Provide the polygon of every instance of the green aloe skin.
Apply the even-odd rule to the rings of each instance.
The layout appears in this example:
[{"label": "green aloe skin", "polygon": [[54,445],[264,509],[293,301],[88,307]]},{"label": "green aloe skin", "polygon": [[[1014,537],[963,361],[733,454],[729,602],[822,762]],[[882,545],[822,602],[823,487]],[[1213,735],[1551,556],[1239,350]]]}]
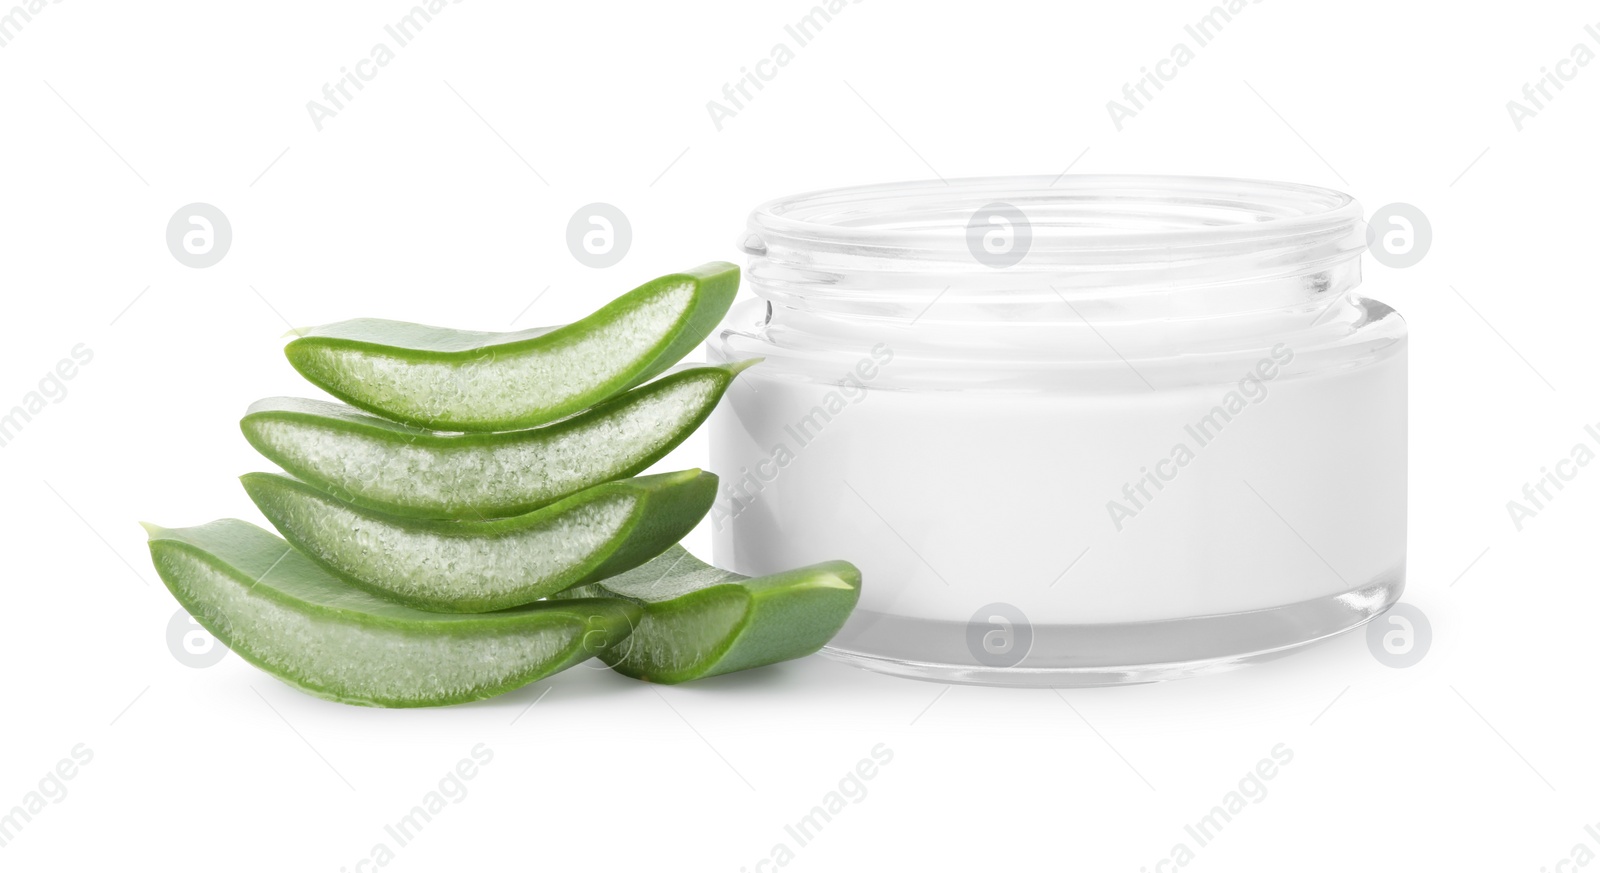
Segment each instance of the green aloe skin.
[{"label": "green aloe skin", "polygon": [[539,428],[492,434],[439,433],[381,419],[341,404],[292,398],[274,398],[255,403],[240,423],[245,437],[262,455],[300,479],[355,505],[393,515],[439,519],[492,518],[523,514],[600,483],[636,475],[663,457],[703,423],[738,373],[757,360],[725,365],[686,365],[576,415]]},{"label": "green aloe skin", "polygon": [[267,473],[251,473],[240,478],[253,501],[290,543],[338,577],[370,592],[421,609],[451,613],[484,612],[522,605],[577,585],[626,571],[651,559],[685,536],[709,510],[716,495],[717,477],[700,469],[627,479],[601,484],[528,514],[493,520],[451,522],[408,519],[357,508],[294,479]]},{"label": "green aloe skin", "polygon": [[292,365],[310,381],[347,403],[396,421],[437,430],[481,432],[523,429],[554,421],[595,404],[663,372],[705,339],[727,312],[739,285],[738,267],[716,261],[692,270],[651,280],[581,320],[564,326],[507,333],[464,331],[376,319],[358,319],[305,330],[284,349]]},{"label": "green aloe skin", "polygon": [[640,615],[640,606],[620,600],[567,600],[541,603],[485,615],[451,615],[423,612],[377,597],[341,582],[277,537],[243,521],[228,518],[198,527],[170,530],[148,525],[152,562],[172,594],[199,623],[251,664],[310,694],[346,703],[393,707],[438,706],[487,698],[521,687],[617,645]]},{"label": "green aloe skin", "polygon": [[346,403],[276,397],[253,404],[239,425],[255,449],[293,475],[251,473],[240,478],[250,497],[284,538],[233,518],[175,531],[148,525],[152,561],[169,590],[198,622],[250,663],[308,693],[346,703],[396,707],[445,705],[493,697],[597,655],[620,673],[654,682],[675,683],[769,664],[813,653],[838,631],[859,599],[860,573],[848,563],[832,562],[754,579],[708,567],[676,545],[711,509],[718,477],[699,470],[639,476],[702,425],[739,373],[757,361],[672,366],[704,339],[724,317],[739,285],[737,266],[713,263],[648,282],[574,324],[509,333],[462,331],[365,318],[301,331],[284,351],[300,374]]},{"label": "green aloe skin", "polygon": [[820,649],[841,627],[859,599],[861,573],[848,562],[834,561],[755,578],[707,566],[676,544],[657,558],[628,572],[568,591],[563,597],[620,599],[643,607],[643,613],[633,633],[618,645],[598,653],[602,660],[626,676],[670,685],[806,656]]}]

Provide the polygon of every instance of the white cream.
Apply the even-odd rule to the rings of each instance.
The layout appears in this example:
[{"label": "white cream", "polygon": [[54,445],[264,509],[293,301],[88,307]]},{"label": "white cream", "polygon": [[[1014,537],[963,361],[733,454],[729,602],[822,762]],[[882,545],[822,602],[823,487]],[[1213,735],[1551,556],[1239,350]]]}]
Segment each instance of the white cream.
[{"label": "white cream", "polygon": [[[766,205],[752,217],[751,284],[764,299],[739,307],[712,349],[720,357],[765,356],[712,417],[713,469],[725,483],[712,519],[717,564],[752,575],[839,557],[863,570],[861,606],[830,651],[867,667],[929,678],[1014,684],[1073,684],[1158,678],[1220,667],[1353,627],[1394,602],[1404,581],[1406,492],[1406,369],[1403,325],[1391,309],[1349,294],[1358,281],[1359,207],[1332,191],[1204,180],[1086,179],[1060,184],[1061,208],[1042,202],[1037,180],[976,180],[938,189],[830,192]],[[959,232],[964,214],[1007,199],[1022,205],[1034,239],[1029,257],[1003,270],[969,260]],[[899,240],[905,258],[862,258],[862,233],[888,234],[917,223],[923,236]],[[1098,203],[1103,224],[1130,223],[1118,244],[1084,231],[1085,200]],[[1218,184],[1238,201],[1231,223],[1196,210],[1216,210]],[[1121,211],[1107,196],[1131,188],[1147,201]],[[801,259],[828,283],[793,278],[788,268]],[[1173,263],[1177,240],[1191,249]]]}]

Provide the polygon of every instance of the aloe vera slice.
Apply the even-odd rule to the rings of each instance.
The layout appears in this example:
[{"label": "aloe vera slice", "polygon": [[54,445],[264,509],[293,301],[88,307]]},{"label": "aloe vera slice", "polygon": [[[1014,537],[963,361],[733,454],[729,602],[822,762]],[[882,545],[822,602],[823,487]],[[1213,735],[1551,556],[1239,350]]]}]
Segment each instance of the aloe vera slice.
[{"label": "aloe vera slice", "polygon": [[651,559],[686,535],[708,511],[715,497],[717,476],[693,469],[600,484],[535,512],[503,519],[458,522],[405,519],[355,507],[299,481],[266,472],[240,477],[252,500],[286,539],[335,575],[356,586],[414,607],[441,612],[485,612],[524,604],[576,585],[628,570]]},{"label": "aloe vera slice", "polygon": [[495,434],[442,434],[384,420],[334,402],[276,397],[254,403],[240,424],[247,439],[260,453],[298,478],[357,506],[397,515],[420,518],[492,518],[525,513],[599,483],[635,475],[656,462],[702,424],[738,372],[756,361],[725,365],[687,365],[577,415],[539,428]]},{"label": "aloe vera slice", "polygon": [[291,363],[307,379],[347,403],[397,421],[433,429],[476,432],[521,429],[553,421],[590,406],[663,372],[706,338],[726,313],[738,288],[738,267],[717,261],[689,271],[653,279],[573,324],[508,333],[463,331],[378,319],[358,319],[305,330],[284,349]]},{"label": "aloe vera slice", "polygon": [[229,518],[197,527],[170,530],[148,525],[152,562],[174,597],[204,627],[253,665],[310,694],[347,703],[395,707],[435,706],[481,699],[507,692],[571,666],[623,639],[640,612],[636,605],[614,600],[569,600],[542,603],[488,615],[445,615],[418,611],[346,586],[279,538],[244,521]]},{"label": "aloe vera slice", "polygon": [[644,612],[632,634],[620,644],[599,653],[602,660],[626,676],[663,684],[671,684],[762,666],[811,654],[821,648],[842,626],[859,599],[861,576],[852,563],[833,561],[754,578],[708,566],[676,544],[657,558],[628,572],[565,592],[563,598],[613,597],[642,605]]}]

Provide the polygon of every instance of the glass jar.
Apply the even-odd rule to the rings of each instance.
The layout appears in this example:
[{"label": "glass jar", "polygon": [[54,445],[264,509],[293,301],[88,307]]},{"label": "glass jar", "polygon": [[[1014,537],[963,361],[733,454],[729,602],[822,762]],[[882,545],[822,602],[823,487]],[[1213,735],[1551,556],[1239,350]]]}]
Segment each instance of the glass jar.
[{"label": "glass jar", "polygon": [[1403,588],[1406,536],[1406,329],[1389,306],[1356,296],[1366,232],[1358,203],[1340,192],[1299,185],[1208,177],[1066,176],[923,182],[838,189],[773,200],[752,212],[743,244],[755,299],[739,305],[710,344],[714,360],[765,358],[739,378],[712,418],[712,468],[724,482],[711,518],[717,564],[755,575],[833,558],[853,561],[865,576],[859,608],[824,653],[871,670],[948,682],[1063,686],[1148,681],[1217,670],[1284,652],[1361,625],[1396,602]]}]

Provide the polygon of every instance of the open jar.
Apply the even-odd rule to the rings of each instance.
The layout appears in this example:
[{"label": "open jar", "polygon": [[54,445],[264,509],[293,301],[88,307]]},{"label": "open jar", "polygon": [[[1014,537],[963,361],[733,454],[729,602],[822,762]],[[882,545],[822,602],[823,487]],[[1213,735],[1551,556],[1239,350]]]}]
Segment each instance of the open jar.
[{"label": "open jar", "polygon": [[838,189],[773,200],[752,212],[742,246],[750,258],[746,279],[758,298],[739,305],[710,344],[714,360],[766,359],[740,377],[712,419],[712,467],[724,484],[711,518],[717,564],[750,575],[840,557],[860,566],[865,581],[858,610],[824,653],[877,671],[942,681],[1061,686],[1147,681],[1216,670],[1287,651],[1363,624],[1395,602],[1403,589],[1406,536],[1406,329],[1390,307],[1356,296],[1366,232],[1359,205],[1346,194],[1308,186],[1231,179],[1066,175],[925,182]]}]

